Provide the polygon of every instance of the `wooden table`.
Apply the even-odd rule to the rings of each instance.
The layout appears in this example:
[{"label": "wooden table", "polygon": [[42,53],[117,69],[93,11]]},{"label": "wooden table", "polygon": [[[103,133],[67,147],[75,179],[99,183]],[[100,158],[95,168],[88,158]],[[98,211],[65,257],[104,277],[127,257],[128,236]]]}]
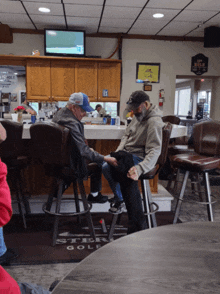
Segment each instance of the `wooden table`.
[{"label": "wooden table", "polygon": [[167,293],[172,294],[184,294],[191,293],[196,294],[207,293],[211,294],[220,292],[220,223],[214,222],[192,222],[188,223],[163,226],[138,232],[121,238],[102,247],[90,255],[77,265],[57,286],[52,293],[54,294],[93,293],[140,294],[138,293],[160,294]]}]

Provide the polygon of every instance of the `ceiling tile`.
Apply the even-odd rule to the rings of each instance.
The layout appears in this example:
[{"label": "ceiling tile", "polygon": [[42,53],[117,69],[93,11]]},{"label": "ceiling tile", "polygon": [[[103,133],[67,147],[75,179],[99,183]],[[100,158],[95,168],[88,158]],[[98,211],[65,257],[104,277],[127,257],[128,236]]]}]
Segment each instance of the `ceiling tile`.
[{"label": "ceiling tile", "polygon": [[210,11],[205,11],[195,10],[197,11],[189,10],[185,10],[175,18],[175,21],[179,21],[196,22],[203,22],[207,20],[217,13],[218,12]]},{"label": "ceiling tile", "polygon": [[220,9],[220,1],[218,0],[194,0],[187,8],[187,9],[200,10],[206,10],[204,11],[210,10],[219,11]]},{"label": "ceiling tile", "polygon": [[204,32],[199,31],[195,30],[193,31],[189,34],[187,34],[187,37],[204,37]]},{"label": "ceiling tile", "polygon": [[149,8],[145,8],[141,14],[139,18],[140,19],[149,19],[154,20],[153,14],[157,13],[161,13],[164,14],[164,17],[160,19],[163,20],[170,21],[172,19],[181,11],[179,10],[162,9]]},{"label": "ceiling tile", "polygon": [[10,1],[0,1],[0,12],[8,12],[12,13],[10,12],[17,13],[25,13],[25,11],[20,1],[18,2],[19,1],[14,2],[16,1],[11,2],[13,1],[8,2]]},{"label": "ceiling tile", "polygon": [[143,28],[132,28],[129,32],[128,34],[130,35],[131,34],[148,35],[155,35],[158,31],[160,29],[147,27],[145,28],[141,27]]},{"label": "ceiling tile", "polygon": [[113,19],[122,18],[129,18],[133,20],[137,17],[141,10],[142,9],[138,8],[132,7],[134,8],[128,7],[121,7],[109,6],[105,6],[104,12],[103,14],[103,18],[115,18]]},{"label": "ceiling tile", "polygon": [[[9,23],[9,22],[12,23],[16,22],[27,23],[31,22],[29,18],[26,14],[18,14],[4,13],[0,13],[0,18],[1,22],[5,24],[6,22]],[[9,20],[11,21],[6,21]]]},{"label": "ceiling tile", "polygon": [[131,26],[133,22],[133,19],[128,19],[120,18],[116,19],[110,18],[103,18],[101,22],[101,26],[103,26],[108,27],[106,26],[113,27],[118,27],[118,26],[120,27],[129,29]]},{"label": "ceiling tile", "polygon": [[[28,13],[31,14],[44,15],[48,16],[55,15],[63,15],[63,6],[61,4],[51,3],[45,3],[39,2],[35,3],[31,2],[25,2],[24,5],[27,10]],[[48,13],[43,13],[38,10],[39,7],[45,7],[50,9],[51,11]]]},{"label": "ceiling tile", "polygon": [[188,4],[192,1],[190,0],[152,0],[148,2],[147,8],[153,7],[154,8],[158,8],[175,9],[182,9]]},{"label": "ceiling tile", "polygon": [[196,28],[198,24],[199,23],[187,22],[182,22],[174,21],[170,23],[157,35],[164,35],[179,36],[183,36],[188,33],[192,30]]},{"label": "ceiling tile", "polygon": [[46,3],[56,3],[60,4],[61,2],[61,0],[22,0],[22,2],[31,2]]},{"label": "ceiling tile", "polygon": [[106,0],[106,5],[109,6],[114,6],[131,7],[143,7],[147,1],[145,0],[134,0],[136,1],[132,0]]},{"label": "ceiling tile", "polygon": [[35,29],[34,25],[30,22],[28,23],[16,22],[12,23],[14,22],[10,23],[8,21],[7,25],[8,24],[10,28],[17,29]]},{"label": "ceiling tile", "polygon": [[80,17],[73,17],[67,16],[67,22],[68,26],[71,25],[89,26],[89,25],[98,27],[100,19],[98,18],[90,18],[82,17],[84,18]]},{"label": "ceiling tile", "polygon": [[88,4],[93,5],[100,5],[102,6],[104,1],[102,0],[63,0],[64,4],[79,4],[84,5]]},{"label": "ceiling tile", "polygon": [[36,15],[30,15],[31,18],[35,24],[48,24],[48,25],[50,24],[65,25],[65,20],[63,16],[56,16],[56,18],[52,17],[54,16]]},{"label": "ceiling tile", "polygon": [[76,4],[72,5],[68,4],[65,6],[66,15],[71,16],[76,16],[87,17],[85,16],[92,17],[100,17],[101,15],[102,10],[102,6],[86,5],[78,5]]},{"label": "ceiling tile", "polygon": [[158,30],[157,31],[162,28],[167,24],[167,21],[159,20],[156,19],[152,21],[147,19],[145,20],[137,20],[132,28],[137,29],[141,28],[139,29],[145,28],[149,30],[150,28],[154,28]]},{"label": "ceiling tile", "polygon": [[127,29],[126,28],[116,27],[109,27],[101,26],[99,30],[100,33],[126,33],[127,31]]},{"label": "ceiling tile", "polygon": [[211,25],[215,25],[219,26],[220,22],[220,13],[218,14],[212,18],[207,22],[205,23]]}]

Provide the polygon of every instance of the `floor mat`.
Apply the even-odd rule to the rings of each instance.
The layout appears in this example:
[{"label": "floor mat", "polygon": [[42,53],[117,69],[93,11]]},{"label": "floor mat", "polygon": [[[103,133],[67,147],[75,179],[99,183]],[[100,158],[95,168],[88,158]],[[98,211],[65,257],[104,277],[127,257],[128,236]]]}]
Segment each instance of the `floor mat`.
[{"label": "floor mat", "polygon": [[[82,218],[82,224],[80,225],[76,222],[76,218],[61,218],[59,225],[58,236],[56,246],[51,246],[52,241],[53,219],[42,214],[27,216],[27,230],[24,229],[19,215],[14,215],[9,223],[4,228],[4,237],[8,248],[13,248],[19,255],[17,259],[11,261],[11,265],[32,264],[40,264],[66,262],[79,262],[91,253],[108,243],[108,233],[112,219],[112,215],[109,213],[92,213],[92,217],[96,234],[96,242],[91,238],[89,232],[86,219]],[[113,238],[116,239],[125,236],[127,233],[127,214],[123,212],[119,225],[116,227]],[[172,212],[159,212],[156,214],[158,226],[172,224],[173,218],[174,216]],[[100,221],[105,223],[107,234],[103,230],[103,226]]]}]

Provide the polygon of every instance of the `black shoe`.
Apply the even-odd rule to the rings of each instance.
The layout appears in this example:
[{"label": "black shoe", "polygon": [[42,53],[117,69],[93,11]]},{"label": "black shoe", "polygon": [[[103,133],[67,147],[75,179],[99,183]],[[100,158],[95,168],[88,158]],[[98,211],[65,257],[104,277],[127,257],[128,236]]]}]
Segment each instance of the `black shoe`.
[{"label": "black shoe", "polygon": [[13,250],[9,248],[0,258],[0,264],[3,265],[1,264],[6,264],[10,263],[10,261],[18,257],[18,254],[13,251]]},{"label": "black shoe", "polygon": [[97,197],[96,195],[95,197],[91,194],[88,195],[88,199],[87,200],[92,203],[106,203],[108,201],[108,197],[106,196],[104,196],[100,193],[102,192],[99,192]]},{"label": "black shoe", "polygon": [[118,213],[116,214],[121,213],[123,212],[125,208],[125,204],[124,201],[118,201],[114,203],[109,204],[111,205],[110,206],[109,212],[114,213]]},{"label": "black shoe", "polygon": [[108,199],[108,202],[111,203],[115,203],[119,201],[118,198],[119,197],[114,197],[116,196],[113,197]]}]

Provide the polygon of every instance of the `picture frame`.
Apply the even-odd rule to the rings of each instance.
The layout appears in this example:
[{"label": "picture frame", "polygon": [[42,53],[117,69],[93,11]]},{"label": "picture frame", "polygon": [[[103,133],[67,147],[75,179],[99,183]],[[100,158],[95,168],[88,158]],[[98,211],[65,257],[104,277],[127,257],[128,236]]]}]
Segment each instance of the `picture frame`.
[{"label": "picture frame", "polygon": [[147,82],[154,83],[159,83],[160,81],[160,63],[136,63],[136,82],[139,83],[143,83],[147,81]]}]

